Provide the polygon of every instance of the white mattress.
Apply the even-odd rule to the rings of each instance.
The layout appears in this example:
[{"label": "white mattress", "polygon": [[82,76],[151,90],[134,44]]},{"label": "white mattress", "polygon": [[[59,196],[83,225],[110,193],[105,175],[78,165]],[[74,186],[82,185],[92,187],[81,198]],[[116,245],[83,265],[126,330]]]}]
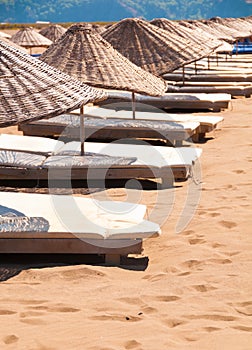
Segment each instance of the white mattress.
[{"label": "white mattress", "polygon": [[[225,119],[221,116],[202,116],[187,114],[178,114],[174,113],[174,114],[164,112],[161,110],[153,107],[153,112],[147,111],[135,111],[135,120],[151,120],[170,121],[174,121],[183,123],[190,122],[196,122],[202,124],[217,125],[215,124],[219,123]],[[132,118],[132,111],[130,110],[116,109],[116,104],[111,104],[111,108],[95,107],[89,108],[86,112],[89,116],[103,118],[118,118],[127,119]],[[125,103],[130,108],[132,103]],[[138,104],[140,109],[142,104]],[[118,104],[118,105],[120,109],[120,104]],[[115,107],[115,109],[112,108]]]},{"label": "white mattress", "polygon": [[0,192],[0,205],[16,210],[30,217],[44,217],[50,223],[49,232],[70,232],[75,234],[79,237],[92,238],[141,238],[148,237],[153,234],[160,234],[160,229],[159,225],[143,219],[147,208],[145,205],[126,202],[102,201],[98,201],[94,199],[63,195],[53,195],[22,193]]},{"label": "white mattress", "polygon": [[[199,158],[202,152],[202,149],[195,147],[177,147],[177,148],[162,146],[153,146],[148,143],[143,141],[141,144],[122,144],[116,141],[109,143],[103,143],[85,142],[85,151],[89,152],[105,154],[110,156],[133,157],[137,157],[137,160],[133,164],[161,167],[165,166],[180,165],[186,164],[191,165],[193,161]],[[61,141],[40,137],[27,136],[2,134],[0,137],[0,149],[16,150],[16,151],[20,150],[28,152],[35,152],[35,148],[38,153],[44,153],[45,148],[49,154],[54,153],[56,154],[61,151],[80,151],[80,142],[74,141],[65,144]]]}]

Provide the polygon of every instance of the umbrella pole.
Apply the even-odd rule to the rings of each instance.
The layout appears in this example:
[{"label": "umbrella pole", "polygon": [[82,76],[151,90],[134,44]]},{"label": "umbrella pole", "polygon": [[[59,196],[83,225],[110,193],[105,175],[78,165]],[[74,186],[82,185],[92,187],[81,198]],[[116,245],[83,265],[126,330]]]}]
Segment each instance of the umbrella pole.
[{"label": "umbrella pole", "polygon": [[182,69],[182,83],[184,87],[185,81],[185,68],[183,64]]},{"label": "umbrella pole", "polygon": [[132,116],[134,120],[135,118],[135,108],[136,110],[135,106],[136,108],[135,103],[135,94],[136,93],[132,92]]},{"label": "umbrella pole", "polygon": [[84,140],[85,136],[84,123],[84,103],[80,108],[80,134],[81,150],[81,156],[85,155],[84,154]]},{"label": "umbrella pole", "polygon": [[210,70],[210,57],[208,55],[207,60],[208,58],[208,70]]},{"label": "umbrella pole", "polygon": [[195,75],[197,75],[197,64],[195,60]]}]

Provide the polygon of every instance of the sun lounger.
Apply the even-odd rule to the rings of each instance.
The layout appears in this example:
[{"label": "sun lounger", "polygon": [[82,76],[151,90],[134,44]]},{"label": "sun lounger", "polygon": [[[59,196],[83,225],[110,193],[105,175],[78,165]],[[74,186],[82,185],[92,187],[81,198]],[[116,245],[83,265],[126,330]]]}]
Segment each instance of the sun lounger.
[{"label": "sun lounger", "polygon": [[[34,253],[60,253],[83,254],[104,254],[107,262],[120,263],[120,256],[124,255],[141,253],[143,241],[148,238],[157,237],[160,233],[160,228],[158,224],[145,220],[146,206],[141,204],[125,202],[102,201],[86,198],[62,195],[52,195],[6,192],[0,192],[0,213],[3,213],[0,217],[0,253],[4,254],[19,253],[23,254]],[[30,218],[40,220],[40,225],[32,225]],[[25,226],[16,224],[25,220],[29,223]]]},{"label": "sun lounger", "polygon": [[194,72],[190,74],[188,73],[184,75],[180,72],[175,72],[167,74],[164,75],[163,78],[169,80],[178,81],[182,81],[184,78],[184,81],[192,81],[199,82],[197,81],[204,82],[202,81],[209,82],[207,81],[216,82],[252,82],[252,74],[250,73],[233,72],[221,71],[214,71],[204,70],[206,71],[202,71],[195,74]]},{"label": "sun lounger", "polygon": [[[161,139],[169,144],[177,146],[181,145],[183,140],[187,140],[197,133],[197,128],[199,127],[199,123],[190,121],[185,122],[167,121],[157,122],[153,120],[132,120],[128,114],[128,119],[123,119],[117,118],[107,120],[98,118],[89,117],[85,117],[84,123],[85,127],[85,133],[86,139],[106,140],[127,139],[125,138],[146,139]],[[53,118],[41,120],[19,125],[19,129],[24,135],[41,136],[55,136],[53,137],[63,136],[69,139],[80,139],[80,115],[64,114]]]},{"label": "sun lounger", "polygon": [[[159,97],[155,97],[136,94],[135,97],[136,102],[150,105],[159,108],[167,110],[170,109],[191,109],[195,110],[202,109],[209,109],[217,112],[228,107],[231,100],[231,95],[218,93],[214,94],[200,93],[177,93],[167,93]],[[115,91],[110,91],[109,89],[107,99],[96,103],[97,105],[102,106],[108,104],[120,102],[131,102],[131,94],[127,92]]]},{"label": "sun lounger", "polygon": [[[162,121],[166,121],[180,123],[187,123],[185,122],[194,123],[196,122],[200,124],[196,130],[196,133],[192,136],[192,140],[196,142],[204,138],[206,133],[208,133],[216,129],[221,122],[225,119],[221,116],[211,116],[175,113],[168,113],[154,107],[153,107],[151,111],[148,105],[146,110],[146,104],[136,103],[135,120],[152,120],[157,122]],[[104,108],[95,106],[93,107],[89,107],[87,111],[88,115],[93,117],[107,119],[113,118],[114,119],[128,119],[131,114],[132,104],[128,102],[123,102],[119,103],[114,103],[110,105],[105,105]]]},{"label": "sun lounger", "polygon": [[180,81],[176,83],[179,90],[178,92],[185,93],[225,93],[229,94],[233,97],[237,96],[241,96],[250,97],[252,92],[252,83],[248,82],[228,82],[230,83],[221,82],[223,83],[211,81],[186,81],[184,82]]},{"label": "sun lounger", "polygon": [[[15,135],[6,135],[2,134],[0,137],[0,179],[6,179],[31,180],[29,179],[46,180],[52,179],[59,180],[76,180],[85,179],[89,180],[102,179],[130,179],[134,178],[153,179],[162,179],[162,187],[171,187],[176,179],[181,180],[186,180],[190,175],[195,161],[200,157],[201,149],[192,147],[180,147],[176,148],[157,146],[152,146],[146,143],[142,144],[100,143],[85,142],[85,156],[80,156],[80,142],[74,141],[66,143],[60,141],[39,137]],[[43,152],[44,144],[47,145],[47,154]],[[49,152],[49,143],[51,147]]]}]

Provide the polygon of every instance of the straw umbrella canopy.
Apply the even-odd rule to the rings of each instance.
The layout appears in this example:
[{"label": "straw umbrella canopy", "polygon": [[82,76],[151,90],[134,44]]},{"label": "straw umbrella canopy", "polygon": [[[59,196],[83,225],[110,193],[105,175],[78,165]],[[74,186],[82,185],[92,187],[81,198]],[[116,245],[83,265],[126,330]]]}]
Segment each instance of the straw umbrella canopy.
[{"label": "straw umbrella canopy", "polygon": [[39,33],[40,34],[47,38],[53,42],[54,42],[60,38],[66,31],[66,28],[62,27],[62,26],[57,24],[53,24],[53,25],[48,26],[40,30]]},{"label": "straw umbrella canopy", "polygon": [[161,75],[173,71],[178,68],[207,56],[213,50],[195,43],[193,46],[191,41],[175,34],[172,34],[146,21],[136,18],[132,19],[125,19],[113,25],[105,31],[102,35],[109,42],[122,54],[137,65],[157,75]]},{"label": "straw umbrella canopy", "polygon": [[159,96],[164,94],[167,88],[167,84],[164,80],[153,75],[143,70],[139,67],[135,65],[117,51],[96,32],[91,25],[87,24],[78,24],[72,25],[60,39],[46,50],[40,57],[41,60],[86,83],[92,86],[101,87],[108,89],[125,90],[132,92],[132,98],[133,118],[135,118],[135,92],[146,95]]},{"label": "straw umbrella canopy", "polygon": [[0,37],[0,41],[2,41],[13,47],[22,51],[28,53],[28,50],[23,47],[22,47],[17,44],[16,44],[10,40],[6,38],[2,37]]},{"label": "straw umbrella canopy", "polygon": [[26,27],[21,29],[13,35],[12,34],[11,40],[15,43],[27,49],[30,49],[30,54],[33,47],[44,47],[46,48],[52,44],[52,41],[35,31],[32,27]]},{"label": "straw umbrella canopy", "polygon": [[224,41],[218,39],[214,36],[208,33],[204,32],[198,28],[191,28],[183,26],[177,22],[163,18],[158,18],[153,20],[149,22],[165,30],[169,31],[169,33],[174,33],[184,38],[187,38],[191,40],[193,45],[199,44],[203,47],[207,47],[209,50],[216,51],[222,51],[227,50],[228,52],[232,52],[233,47],[228,44],[224,46]]},{"label": "straw umbrella canopy", "polygon": [[106,30],[105,26],[95,23],[92,23],[92,26],[94,30],[95,30],[100,34]]},{"label": "straw umbrella canopy", "polygon": [[251,34],[251,28],[249,28],[237,18],[228,18],[214,17],[209,20],[210,21],[216,24],[221,25],[227,28],[233,32],[237,40],[238,39],[245,38],[250,36]]},{"label": "straw umbrella canopy", "polygon": [[166,90],[166,82],[162,79],[155,76],[143,70],[128,60],[117,51],[96,32],[92,28],[91,24],[76,24],[71,26],[61,38],[57,42],[53,44],[41,55],[39,59],[56,68],[90,85],[110,89],[125,90],[155,96],[163,95]]},{"label": "straw umbrella canopy", "polygon": [[223,40],[229,43],[233,43],[235,40],[233,36],[229,33],[229,34],[222,32],[215,27],[211,26],[206,21],[194,20],[182,20],[178,22],[180,24],[187,27],[194,29],[196,28],[200,28],[203,32],[208,33],[216,37],[217,39],[222,40]]},{"label": "straw umbrella canopy", "polygon": [[71,111],[81,106],[86,103],[105,98],[106,95],[104,91],[93,88],[57,70],[21,51],[0,40],[0,127],[5,127],[18,124],[23,122],[27,122],[55,116]]}]

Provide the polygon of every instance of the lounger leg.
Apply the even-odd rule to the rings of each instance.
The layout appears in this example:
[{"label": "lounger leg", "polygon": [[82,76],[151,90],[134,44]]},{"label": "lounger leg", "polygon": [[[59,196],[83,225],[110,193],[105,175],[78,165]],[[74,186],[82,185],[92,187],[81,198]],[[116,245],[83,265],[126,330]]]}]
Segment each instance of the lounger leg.
[{"label": "lounger leg", "polygon": [[167,175],[161,178],[161,189],[163,189],[172,188],[174,185],[174,180],[172,176],[171,178],[168,174],[168,177]]},{"label": "lounger leg", "polygon": [[183,141],[181,140],[176,140],[175,143],[175,147],[182,147]]},{"label": "lounger leg", "polygon": [[121,255],[119,254],[105,254],[105,263],[108,264],[116,265],[120,265],[121,259]]},{"label": "lounger leg", "polygon": [[196,133],[198,134],[194,134],[192,137],[192,141],[194,142],[198,142],[204,140],[205,136],[205,133]]}]

